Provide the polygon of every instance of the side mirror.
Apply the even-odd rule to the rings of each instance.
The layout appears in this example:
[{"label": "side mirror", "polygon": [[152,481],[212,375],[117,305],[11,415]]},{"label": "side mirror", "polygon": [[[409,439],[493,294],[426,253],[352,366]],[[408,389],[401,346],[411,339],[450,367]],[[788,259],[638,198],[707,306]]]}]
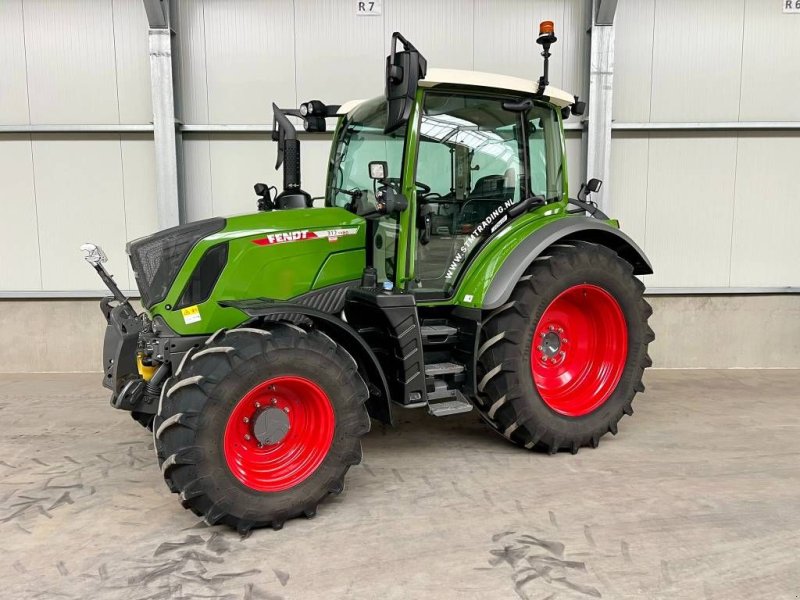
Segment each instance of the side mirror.
[{"label": "side mirror", "polygon": [[584,114],[586,109],[586,103],[583,101],[579,101],[576,95],[575,101],[571,106],[571,111],[573,115],[579,116]]},{"label": "side mirror", "polygon": [[[385,95],[387,103],[387,118],[384,133],[388,134],[406,124],[409,118],[418,86],[419,80],[425,77],[427,68],[427,61],[413,45],[398,32],[393,32],[390,55],[386,58],[386,82]],[[397,46],[398,41],[402,44],[404,49],[398,53]]]},{"label": "side mirror", "polygon": [[388,163],[385,161],[371,161],[368,166],[369,168],[369,175],[370,179],[379,181],[387,178],[388,172]]},{"label": "side mirror", "polygon": [[376,208],[378,213],[387,215],[399,213],[405,210],[408,206],[408,200],[401,193],[397,192],[391,187],[387,186],[379,191]]},{"label": "side mirror", "polygon": [[587,182],[586,187],[588,191],[593,193],[597,192],[601,189],[602,185],[602,181],[596,178],[592,178]]}]

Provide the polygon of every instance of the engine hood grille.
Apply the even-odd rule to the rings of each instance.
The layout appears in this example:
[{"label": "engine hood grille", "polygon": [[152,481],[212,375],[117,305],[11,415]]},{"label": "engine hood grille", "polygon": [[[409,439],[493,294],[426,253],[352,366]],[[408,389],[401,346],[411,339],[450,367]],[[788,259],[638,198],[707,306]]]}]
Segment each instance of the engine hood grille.
[{"label": "engine hood grille", "polygon": [[192,248],[202,239],[225,228],[226,220],[222,218],[213,218],[167,229],[158,233],[129,242],[126,248],[133,269],[144,306],[148,308],[164,300],[170,288]]}]

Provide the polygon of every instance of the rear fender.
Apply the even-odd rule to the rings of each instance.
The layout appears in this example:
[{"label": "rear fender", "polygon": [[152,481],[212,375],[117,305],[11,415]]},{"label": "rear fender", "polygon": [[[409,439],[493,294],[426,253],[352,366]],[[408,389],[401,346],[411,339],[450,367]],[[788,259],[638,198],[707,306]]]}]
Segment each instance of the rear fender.
[{"label": "rear fender", "polygon": [[632,265],[634,275],[653,274],[652,266],[644,253],[632,239],[618,229],[602,221],[588,218],[565,218],[550,222],[526,237],[514,249],[495,274],[484,296],[482,308],[489,310],[497,308],[506,302],[510,296],[515,285],[534,260],[541,255],[552,245],[560,242],[580,240],[606,246]]},{"label": "rear fender", "polygon": [[369,389],[370,396],[367,402],[367,406],[370,416],[385,424],[392,425],[392,418],[389,389],[386,377],[374,353],[360,335],[345,322],[336,316],[305,306],[289,303],[283,303],[265,299],[255,299],[251,300],[231,301],[219,302],[221,306],[235,308],[243,312],[253,319],[273,318],[290,319],[294,317],[303,317],[311,321],[318,330],[322,331],[350,353],[358,364],[359,373],[364,377]]}]

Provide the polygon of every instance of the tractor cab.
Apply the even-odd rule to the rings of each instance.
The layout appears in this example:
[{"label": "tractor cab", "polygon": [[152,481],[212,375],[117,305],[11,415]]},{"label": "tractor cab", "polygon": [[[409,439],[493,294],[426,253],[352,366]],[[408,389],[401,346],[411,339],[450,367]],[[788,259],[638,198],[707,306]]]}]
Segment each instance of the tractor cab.
[{"label": "tractor cab", "polygon": [[[370,253],[379,281],[388,281],[423,298],[450,298],[464,266],[490,235],[507,221],[506,211],[526,200],[529,209],[566,200],[566,169],[560,110],[576,102],[573,96],[548,87],[548,97],[538,96],[534,82],[518,78],[466,71],[432,69],[420,80],[407,126],[387,129],[390,110],[384,97],[344,104],[339,111],[341,119],[332,148],[325,205],[347,208],[373,221]],[[405,195],[412,207],[408,235],[402,236],[401,215],[378,211],[380,190],[389,185]],[[384,162],[387,175],[380,181],[371,180],[370,163]]]}]

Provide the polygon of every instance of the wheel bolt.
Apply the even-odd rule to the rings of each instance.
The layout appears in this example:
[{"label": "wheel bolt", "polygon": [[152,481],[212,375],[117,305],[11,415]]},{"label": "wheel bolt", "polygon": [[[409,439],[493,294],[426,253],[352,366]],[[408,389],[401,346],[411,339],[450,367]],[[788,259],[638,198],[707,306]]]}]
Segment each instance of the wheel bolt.
[{"label": "wheel bolt", "polygon": [[244,417],[243,420],[244,423],[249,423],[250,419],[248,417]]},{"label": "wheel bolt", "polygon": [[551,361],[551,363],[555,364],[557,362],[555,358],[552,358]]},{"label": "wheel bolt", "polygon": [[544,350],[543,349],[543,347],[544,346],[541,345],[537,346],[537,349],[540,351]]},{"label": "wheel bolt", "polygon": [[561,341],[562,344],[565,344],[569,341],[565,338],[564,337]]},{"label": "wheel bolt", "polygon": [[545,362],[547,361],[547,357],[544,355],[542,355],[541,358],[541,360]]},{"label": "wheel bolt", "polygon": [[564,329],[563,331],[563,328],[560,327],[557,329],[558,333],[563,333]]},{"label": "wheel bolt", "polygon": [[252,438],[251,437],[249,434],[245,434],[244,437],[245,440],[248,441]]},{"label": "wheel bolt", "polygon": [[550,325],[549,328],[550,331],[554,331],[555,329],[556,328],[552,325]]},{"label": "wheel bolt", "polygon": [[257,409],[261,407],[261,406],[260,402],[256,402],[255,404],[255,408],[257,408]]},{"label": "wheel bolt", "polygon": [[539,336],[543,338],[546,337],[546,332],[541,332]]},{"label": "wheel bolt", "polygon": [[285,413],[289,413],[290,411],[289,407],[286,407],[283,409]]},{"label": "wheel bolt", "polygon": [[271,400],[271,404],[273,405],[277,404],[277,400],[276,398],[272,398]]}]

